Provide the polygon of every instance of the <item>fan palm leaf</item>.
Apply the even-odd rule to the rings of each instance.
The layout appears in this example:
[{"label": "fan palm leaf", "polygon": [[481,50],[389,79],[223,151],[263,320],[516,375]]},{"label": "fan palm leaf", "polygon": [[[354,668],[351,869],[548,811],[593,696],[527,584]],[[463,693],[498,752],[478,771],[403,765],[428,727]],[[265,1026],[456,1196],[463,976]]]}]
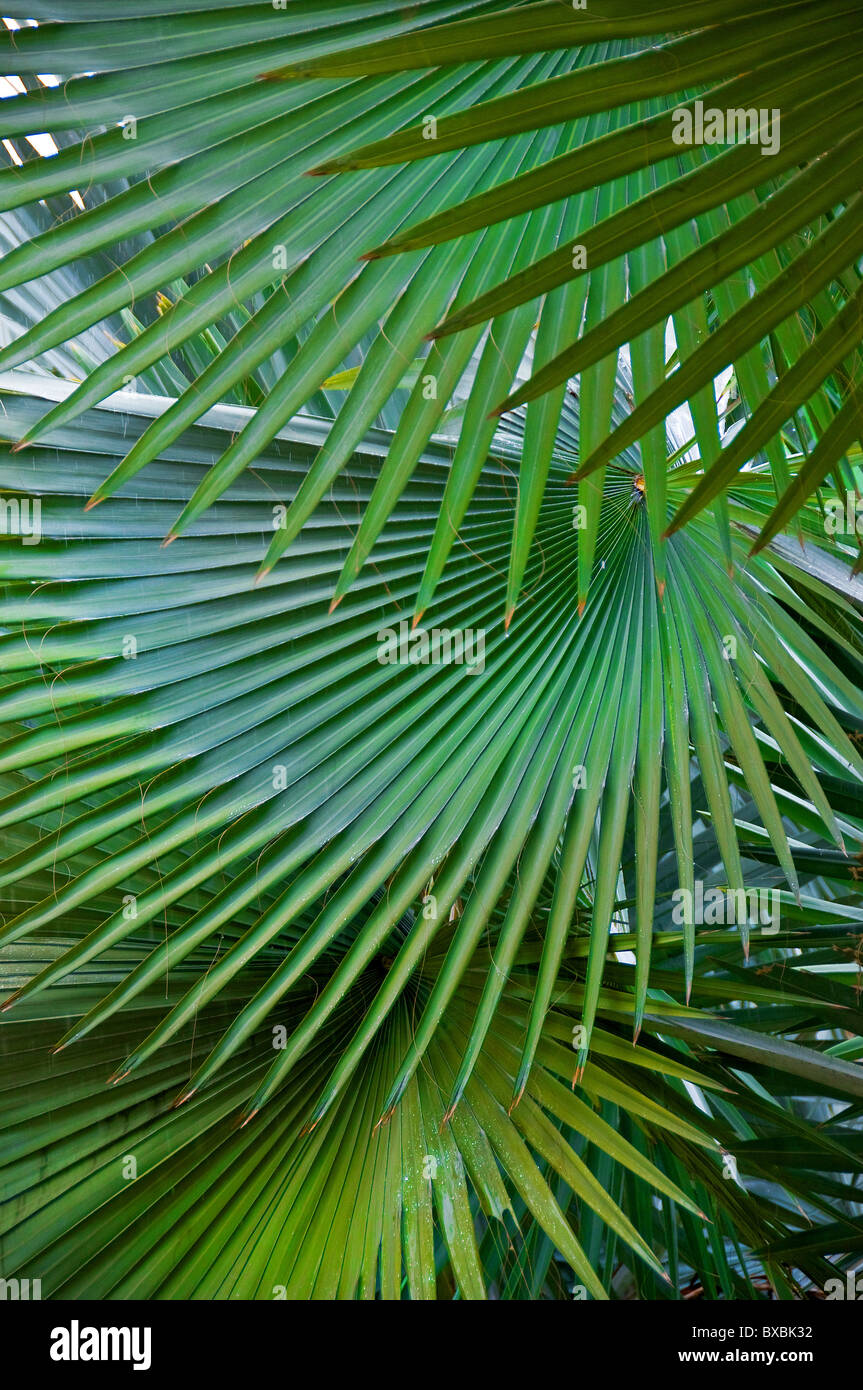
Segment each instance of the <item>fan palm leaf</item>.
[{"label": "fan palm leaf", "polygon": [[[860,14],[844,0],[788,0],[765,14],[749,0],[670,3],[657,15],[628,0],[568,6],[422,1],[407,16],[373,0],[330,7],[133,3],[121,31],[99,0],[78,13],[47,0],[4,43],[26,91],[5,102],[3,322],[4,493],[40,503],[40,544],[4,543],[0,775],[3,1020],[2,1271],[38,1269],[52,1297],[528,1297],[612,1295],[623,1266],[642,1297],[674,1294],[685,1268],[717,1296],[757,1296],[754,1278],[789,1296],[856,1250],[860,1219],[837,1175],[859,1173],[860,1014],[846,951],[862,920],[851,890],[863,850],[858,537],[828,534],[820,502],[842,502],[859,480]],[[704,930],[690,907],[671,919],[671,896],[708,878],[734,895],[763,882],[781,902],[782,929]],[[778,148],[680,146],[674,130],[697,103],[781,113]],[[59,133],[54,158],[29,158],[21,139],[37,128]],[[729,1161],[765,1193],[757,1212],[730,1176]]]}]

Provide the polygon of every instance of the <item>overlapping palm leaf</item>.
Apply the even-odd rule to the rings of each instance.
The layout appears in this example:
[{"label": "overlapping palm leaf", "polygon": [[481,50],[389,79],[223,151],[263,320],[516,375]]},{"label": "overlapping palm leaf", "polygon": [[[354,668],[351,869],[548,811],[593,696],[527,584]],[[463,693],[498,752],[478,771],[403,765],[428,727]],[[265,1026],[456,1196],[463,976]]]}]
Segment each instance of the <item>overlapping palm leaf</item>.
[{"label": "overlapping palm leaf", "polygon": [[[668,1291],[686,1269],[714,1295],[758,1296],[760,1276],[785,1297],[857,1246],[859,1218],[835,1174],[856,1173],[857,1003],[847,976],[824,979],[825,952],[846,952],[862,920],[853,896],[862,844],[857,536],[828,536],[816,501],[857,487],[858,109],[852,74],[863,38],[853,4],[672,3],[658,16],[627,0],[590,6],[419,3],[407,16],[379,3],[207,7],[173,0],[131,6],[123,26],[92,0],[85,21],[66,3],[37,5],[39,26],[9,34],[7,64],[33,89],[0,105],[17,162],[0,170],[0,207],[14,213],[0,275],[5,320],[25,330],[1,351],[5,495],[41,501],[41,544],[3,544],[0,800],[5,1074],[2,1272],[37,1264],[52,1294],[171,1297],[548,1296]],[[784,935],[768,939],[666,922],[670,891],[706,875],[727,887],[782,882]],[[715,88],[717,103],[782,107],[782,151],[681,149],[671,141],[671,109]],[[381,662],[387,630],[404,642],[424,623],[483,635],[481,663]],[[57,130],[58,156],[27,160],[22,135]],[[757,1206],[728,1176],[728,1154],[762,1190]],[[86,210],[70,215],[60,196],[81,188]],[[801,1115],[806,1103],[824,1107],[817,1133]],[[65,79],[50,91],[30,81],[48,70]]]},{"label": "overlapping palm leaf", "polygon": [[[685,1011],[696,955],[694,923],[676,933],[683,962],[666,1005],[647,989],[655,895],[651,864],[687,883],[695,876],[692,819],[702,807],[716,818],[722,874],[742,884],[730,788],[742,770],[786,869],[783,787],[769,785],[773,738],[780,736],[803,819],[853,852],[861,834],[854,819],[834,818],[810,768],[859,770],[859,757],[818,687],[852,729],[860,717],[850,672],[855,648],[759,557],[731,583],[712,525],[675,537],[665,605],[658,603],[649,563],[648,523],[631,465],[607,491],[597,559],[604,600],[577,618],[577,541],[564,459],[554,462],[523,619],[506,637],[499,613],[520,435],[500,432],[463,529],[464,559],[447,567],[440,593],[446,622],[487,628],[485,668],[379,664],[379,632],[407,615],[449,474],[446,446],[427,451],[357,587],[331,615],[328,582],[346,551],[345,523],[376,484],[385,436],[368,436],[344,488],[264,585],[250,585],[261,535],[300,486],[325,425],[301,418],[185,539],[160,548],[163,513],[196,486],[243,412],[224,407],[100,510],[80,511],[94,478],[162,406],[133,394],[7,459],[6,486],[42,497],[42,544],[6,547],[4,687],[4,944],[15,987],[6,1017],[16,1098],[7,1113],[10,1136],[29,1152],[45,1138],[32,1124],[31,1064],[46,1116],[58,1076],[80,1075],[94,1097],[68,1117],[97,1144],[117,1119],[127,1157],[127,1117],[141,1096],[144,1155],[155,1123],[176,1158],[157,1148],[145,1190],[128,1192],[112,1146],[97,1181],[78,1193],[71,1144],[57,1148],[58,1175],[42,1196],[74,1190],[88,1212],[109,1194],[120,1232],[135,1211],[152,1240],[150,1193],[172,1235],[148,1251],[136,1281],[124,1272],[143,1248],[111,1240],[93,1265],[61,1240],[54,1288],[214,1294],[394,1289],[401,1279],[392,1230],[377,1274],[379,1225],[339,1263],[275,1277],[287,1255],[276,1239],[296,1198],[299,1224],[313,1189],[331,1219],[343,1174],[334,1157],[345,1134],[375,1132],[410,1156],[412,1184],[434,1158],[455,1186],[435,1190],[453,1280],[465,1297],[482,1293],[471,1212],[491,1178],[472,1166],[478,1124],[528,1213],[594,1297],[609,1287],[566,1232],[543,1175],[549,1163],[604,1224],[644,1254],[664,1244],[648,1224],[608,1207],[575,1160],[590,1127],[561,1077],[619,1106],[616,1063],[610,1093],[591,1091],[609,1041],[644,1028],[661,1037]],[[201,1190],[197,1164],[254,1161],[246,1139],[232,1139],[228,1114],[248,1120],[240,1135],[281,1134],[297,1162],[296,1190],[263,1183],[250,1222],[272,1208],[273,1265],[246,1267],[236,1287],[207,1240],[185,1276],[162,1282],[200,1235],[201,1206],[177,1235],[177,1212]],[[730,1058],[790,1071],[831,1096],[858,1092],[857,1072],[812,1048],[753,1050],[732,1033],[717,1041]],[[609,993],[608,958],[621,910],[633,917],[638,965],[623,994]],[[22,434],[56,386],[12,374],[4,410]],[[45,1215],[38,1192],[31,1225],[13,1204],[7,1259],[43,1250]],[[431,1291],[434,1246],[405,1228],[407,1288]],[[669,1102],[651,1046],[616,1043],[621,1063],[656,1072],[656,1104]],[[729,1140],[678,1092],[673,1111],[714,1147]],[[539,1117],[552,1037],[553,1119],[582,1137],[556,1140]],[[637,844],[633,907],[621,909],[620,858]],[[635,1129],[654,1120],[641,1079],[625,1095]],[[759,662],[800,701],[794,733]],[[382,1171],[369,1198],[377,1223],[392,1215]],[[789,1235],[756,1220],[743,1238],[751,1248]],[[717,1157],[703,1172],[724,1200],[733,1196]],[[804,624],[831,635],[836,661],[807,634]],[[525,1188],[523,1142],[541,1162]],[[694,1268],[704,1235],[683,1236]],[[272,1050],[274,1020],[284,1021],[286,1046]],[[406,1124],[421,1124],[422,1141],[406,1149]],[[218,1232],[233,1177],[213,1208]],[[704,782],[690,783],[690,738]],[[13,1187],[28,1171],[24,1152],[11,1168]],[[737,637],[736,659],[726,662],[723,635]],[[669,1156],[663,1172],[678,1185],[682,1175]],[[760,750],[748,719],[763,715]],[[647,687],[653,717],[636,717]],[[373,1181],[360,1161],[351,1182]]]},{"label": "overlapping palm leaf", "polygon": [[[182,297],[81,384],[34,432],[70,418],[246,305],[245,322],[229,326],[215,359],[94,495],[98,499],[148,463],[185,427],[305,330],[307,338],[268,390],[262,409],[167,528],[175,536],[212,503],[369,332],[380,330],[309,478],[266,557],[267,568],[285,551],[416,359],[428,353],[402,417],[393,459],[335,591],[340,596],[354,579],[484,333],[489,332],[465,413],[465,437],[417,599],[418,612],[430,603],[491,438],[488,406],[528,400],[529,465],[520,478],[505,605],[511,615],[521,592],[566,380],[579,373],[590,426],[578,474],[588,521],[581,558],[580,602],[589,588],[603,468],[627,444],[644,437],[654,563],[664,577],[662,533],[720,494],[748,458],[763,456],[779,496],[761,540],[788,524],[806,496],[835,469],[853,486],[845,454],[856,438],[859,133],[856,69],[863,38],[859,9],[848,0],[790,0],[769,10],[743,1],[675,4],[648,15],[635,0],[604,0],[588,10],[542,0],[518,6],[422,4],[405,17],[376,4],[342,5],[320,16],[301,4],[264,14],[237,4],[212,21],[195,7],[166,4],[131,20],[122,40],[101,15],[71,24],[65,7],[42,6],[39,27],[8,35],[9,63],[25,75],[46,70],[95,74],[3,103],[6,135],[86,125],[88,135],[50,161],[31,159],[0,174],[1,206],[12,209],[80,183],[98,190],[120,176],[127,186],[6,256],[0,284],[6,291],[69,261],[160,226],[159,234],[0,353],[0,367],[24,363],[185,276]],[[673,141],[673,112],[700,91],[706,103],[781,114],[781,142],[770,157],[757,145],[682,147]],[[668,519],[656,427],[675,404],[692,401],[705,477]],[[749,422],[723,456],[704,393],[716,372],[732,362]],[[609,434],[612,356],[630,340],[634,351],[634,411]],[[662,326],[670,311],[678,317],[679,370],[667,375]],[[790,467],[780,433],[790,420],[800,433],[801,467]],[[530,380],[510,391],[537,324]],[[330,171],[323,187],[305,178],[311,168]],[[386,261],[359,262],[377,244]]]}]

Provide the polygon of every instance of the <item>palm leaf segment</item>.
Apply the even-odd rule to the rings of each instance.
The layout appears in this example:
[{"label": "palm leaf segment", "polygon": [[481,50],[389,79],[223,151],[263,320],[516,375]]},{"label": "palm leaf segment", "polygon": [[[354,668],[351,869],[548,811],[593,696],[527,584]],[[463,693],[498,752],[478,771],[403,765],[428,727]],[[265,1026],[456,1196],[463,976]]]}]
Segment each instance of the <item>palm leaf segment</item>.
[{"label": "palm leaf segment", "polygon": [[[751,562],[744,608],[710,526],[677,537],[665,605],[658,603],[648,563],[647,516],[627,473],[608,489],[596,581],[604,595],[579,622],[572,508],[562,460],[541,514],[529,605],[508,637],[498,616],[512,497],[504,437],[486,469],[464,533],[468,559],[448,567],[441,589],[444,621],[488,623],[485,670],[376,662],[376,635],[414,592],[448,472],[445,453],[428,452],[398,508],[367,577],[329,617],[327,576],[344,552],[343,507],[361,508],[378,472],[371,452],[353,462],[348,496],[333,501],[264,587],[249,587],[250,562],[278,497],[299,486],[322,426],[298,423],[212,513],[207,534],[159,549],[161,493],[190,489],[220,442],[218,423],[188,433],[181,456],[157,464],[149,499],[137,483],[102,511],[80,511],[109,447],[121,451],[149,414],[140,419],[99,411],[8,461],[12,485],[25,493],[38,469],[45,535],[40,547],[7,552],[6,612],[23,630],[5,637],[4,718],[19,729],[5,744],[4,960],[17,979],[10,1037],[7,1196],[14,1198],[55,1117],[57,1076],[78,1087],[32,1209],[11,1201],[5,1261],[19,1269],[37,1253],[55,1288],[210,1296],[376,1290],[434,1291],[433,1203],[457,1288],[480,1297],[490,1268],[474,1243],[491,1242],[505,1278],[518,1280],[520,1231],[542,1230],[591,1296],[608,1288],[564,1216],[572,1198],[655,1267],[653,1219],[628,1201],[628,1172],[668,1197],[691,1264],[716,1278],[693,1205],[739,1220],[720,1156],[740,1134],[718,1113],[708,1123],[682,1086],[740,1083],[644,1040],[634,1053],[622,1035],[640,1027],[666,1039],[687,1010],[646,991],[655,886],[645,861],[681,882],[694,875],[693,816],[709,807],[722,831],[728,882],[741,870],[729,789],[742,768],[774,818],[796,804],[806,824],[861,839],[856,822],[829,812],[808,759],[831,769],[858,756],[804,668],[810,665],[847,722],[856,723],[850,682],[773,595],[794,593],[764,558]],[[831,1096],[860,1087],[854,1068],[809,1049],[741,1053],[732,1033],[685,1036],[759,1067],[824,1068],[813,1083]],[[604,983],[609,926],[632,918],[637,975],[620,994]],[[46,1226],[45,1205],[70,1186],[87,1223],[84,1244]],[[295,1243],[333,1220],[345,1258],[310,1269]],[[682,953],[668,998],[681,1000],[694,976],[695,927],[687,922],[662,951]],[[767,674],[755,631],[802,703],[791,737]],[[777,735],[811,791],[795,801],[772,776]],[[588,1141],[622,1174],[613,1205],[580,1155]],[[47,387],[35,378],[5,408],[25,429]],[[637,840],[636,902],[621,906],[620,862]],[[634,719],[644,683],[663,678],[658,720]],[[781,1209],[778,1227],[750,1222],[745,1239],[753,1247],[791,1237]],[[238,1190],[247,1193],[229,1268],[221,1254]],[[82,1138],[96,1168],[84,1184],[69,1163]],[[660,838],[658,798],[671,804],[678,841]],[[199,1246],[200,1194],[225,1173],[207,1208],[207,1237]],[[707,705],[715,699],[737,741],[715,733]],[[797,598],[801,618],[828,634],[817,607]],[[147,1178],[130,1189],[121,1172],[131,1155]],[[736,661],[725,661],[722,628],[738,637]],[[689,784],[690,741],[707,775]],[[360,1200],[372,1218],[347,1239]],[[679,569],[688,605],[672,607]],[[239,1111],[246,1122],[236,1135],[224,1122]],[[799,646],[799,667],[775,633]],[[788,863],[784,830],[774,852]]]},{"label": "palm leaf segment", "polygon": [[[106,21],[48,24],[8,36],[9,60],[23,75],[87,68],[99,75],[5,104],[6,133],[125,121],[48,162],[34,159],[0,174],[0,206],[10,209],[84,181],[103,187],[119,174],[132,184],[7,255],[0,284],[4,290],[152,226],[155,206],[168,229],[0,352],[0,368],[25,362],[176,280],[180,301],[88,377],[35,431],[67,421],[257,294],[267,295],[196,381],[93,495],[100,500],[158,455],[185,427],[318,318],[262,406],[169,527],[177,536],[210,506],[363,338],[380,323],[352,391],[266,559],[272,566],[322,498],[432,332],[436,339],[404,412],[390,464],[336,588],[337,597],[352,583],[482,336],[486,334],[444,515],[435,533],[416,606],[430,602],[492,437],[487,405],[526,402],[530,466],[522,477],[509,566],[507,612],[516,604],[548,471],[564,382],[580,373],[591,429],[580,467],[589,518],[580,581],[581,601],[588,591],[603,469],[627,443],[644,439],[655,564],[663,577],[664,467],[653,430],[677,403],[698,400],[719,369],[734,362],[752,420],[723,458],[709,410],[699,409],[698,446],[706,473],[677,511],[674,526],[722,493],[746,459],[762,454],[779,497],[761,536],[775,534],[842,460],[856,429],[857,284],[860,109],[855,84],[863,21],[847,0],[774,5],[769,15],[745,1],[671,4],[659,16],[610,0],[582,12],[554,2],[515,7],[420,4],[406,27],[382,5],[343,6],[314,23],[306,5],[261,16],[238,4],[208,24],[194,8],[138,18],[121,41]],[[696,100],[712,109],[765,111],[776,117],[776,146],[767,157],[759,143],[685,146],[676,143],[676,112]],[[609,435],[609,365],[627,341],[636,348],[635,411]],[[670,310],[679,312],[680,369],[666,380],[663,326]],[[803,464],[792,479],[781,431],[794,418]],[[530,380],[508,395],[536,325],[535,360]],[[312,189],[304,175],[313,167],[329,173],[325,186]],[[119,109],[131,89],[140,93],[135,116]],[[705,342],[708,306],[722,325]],[[69,18],[63,6],[46,8],[42,19]],[[359,268],[361,251],[385,258]]]},{"label": "palm leaf segment", "polygon": [[[677,1006],[647,998],[662,809],[670,814],[676,882],[694,881],[693,820],[707,814],[727,884],[743,886],[734,785],[742,780],[795,903],[799,888],[783,815],[845,850],[858,825],[833,814],[821,784],[863,771],[847,732],[862,723],[852,678],[860,638],[850,604],[825,615],[822,583],[791,562],[745,555],[793,490],[801,535],[823,540],[817,511],[799,508],[848,448],[843,426],[797,483],[771,382],[781,367],[796,385],[794,442],[806,456],[816,427],[848,415],[854,212],[847,172],[855,109],[840,80],[830,86],[835,158],[783,109],[787,143],[767,185],[759,151],[670,150],[667,63],[631,5],[606,6],[588,35],[562,6],[529,6],[538,52],[513,49],[512,18],[488,5],[447,34],[454,7],[420,6],[422,74],[398,47],[352,51],[403,27],[381,5],[334,11],[332,32],[304,39],[308,63],[358,62],[339,82],[312,72],[295,86],[254,81],[297,55],[305,10],[252,20],[240,5],[211,20],[167,3],[120,42],[112,23],[48,24],[13,36],[15,70],[97,73],[3,105],[9,135],[123,120],[138,70],[140,121],[0,175],[7,209],[91,180],[108,196],[9,253],[0,272],[4,293],[136,236],[128,260],[40,319],[0,354],[5,369],[56,352],[107,318],[131,339],[45,414],[33,402],[58,393],[18,374],[4,379],[12,439],[6,488],[42,495],[47,544],[6,553],[6,665],[3,823],[10,831],[3,949],[22,974],[12,1013],[56,1043],[56,1016],[74,1015],[58,1060],[22,1063],[8,1123],[14,1143],[5,1192],[15,1198],[71,1041],[84,1059],[67,1131],[99,1164],[85,1181],[61,1138],[34,1196],[16,1198],[6,1246],[17,1262],[50,1247],[53,1287],[198,1293],[366,1290],[434,1290],[433,1201],[456,1285],[468,1296],[485,1291],[472,1216],[483,1210],[504,1281],[521,1277],[493,1224],[508,1213],[549,1239],[594,1297],[609,1286],[565,1216],[576,1193],[587,1233],[606,1227],[655,1266],[653,1221],[626,1171],[666,1195],[667,1237],[681,1214],[690,1264],[729,1271],[705,1246],[697,1208],[717,1204],[755,1246],[787,1236],[787,1212],[741,1225],[733,1191],[696,1152],[746,1132],[726,1109],[705,1120],[682,1084],[716,1085],[715,1062],[688,1073],[666,1042],[621,1051],[620,1028],[668,1036]],[[376,662],[377,634],[432,603],[438,624],[486,633],[485,670]],[[854,1067],[696,1030],[685,1044],[722,1046],[754,1067],[812,1068],[828,1094],[860,1088]],[[732,3],[721,7],[748,41],[765,105],[789,76],[767,21]],[[341,162],[373,166],[320,188],[304,173],[433,113],[437,145],[374,149]],[[698,464],[668,467],[667,412],[689,398],[700,464],[726,470],[696,509]],[[123,423],[93,405],[149,372],[174,390],[176,402]],[[711,380],[730,360],[753,419],[723,451]],[[799,74],[800,109],[819,61],[847,64],[853,39],[822,21]],[[610,928],[631,918],[637,965],[624,993],[606,990]],[[114,1170],[134,1093],[148,1179],[126,1190]],[[92,1231],[83,1255],[44,1221],[49,1203],[71,1191]],[[459,110],[483,111],[512,112],[506,147],[475,149]],[[673,994],[689,994],[699,951],[693,922],[683,924]],[[711,71],[687,68],[691,87],[741,72],[742,57],[712,45]],[[312,1220],[345,1256],[311,1266],[299,1243]],[[630,86],[612,117],[596,99],[598,61]],[[726,495],[757,422],[766,468]],[[529,406],[502,429],[486,417],[529,363],[532,374],[509,403]],[[580,1157],[586,1142],[616,1167],[614,1203]],[[537,126],[538,85],[566,101],[567,119]],[[220,1173],[205,1232],[180,1217]],[[624,409],[615,350],[631,339],[633,412]],[[675,209],[660,241],[641,244],[646,210]],[[227,1201],[242,1187],[245,1214],[223,1256]],[[231,392],[261,407],[194,423]],[[331,376],[360,352],[361,363],[335,412]],[[666,381],[664,320],[671,304],[680,366]],[[433,438],[456,401],[461,427],[454,451]],[[93,1088],[107,1045],[124,1085]],[[622,909],[621,861],[635,848],[632,903]],[[435,44],[454,41],[472,63],[454,73]],[[275,1018],[284,1019],[286,1046],[261,1057]],[[241,1105],[247,1125],[227,1141],[222,1118]],[[587,243],[589,274],[575,274],[571,240]],[[116,1238],[132,1221],[140,1242],[119,1258]],[[704,1187],[696,1203],[679,1188],[688,1168]],[[248,582],[278,518],[258,589]],[[399,402],[391,436],[368,431]],[[809,350],[814,323],[838,356]],[[327,430],[300,414],[305,407],[336,417]],[[168,285],[157,316],[137,307]],[[597,157],[615,174],[594,193]],[[566,381],[577,372],[579,430]],[[794,791],[774,776],[780,748]],[[687,506],[692,524],[662,538]],[[748,264],[759,293],[735,285]],[[689,30],[695,6],[670,7]],[[165,232],[150,238],[155,197]],[[36,17],[66,21],[61,4]]]}]

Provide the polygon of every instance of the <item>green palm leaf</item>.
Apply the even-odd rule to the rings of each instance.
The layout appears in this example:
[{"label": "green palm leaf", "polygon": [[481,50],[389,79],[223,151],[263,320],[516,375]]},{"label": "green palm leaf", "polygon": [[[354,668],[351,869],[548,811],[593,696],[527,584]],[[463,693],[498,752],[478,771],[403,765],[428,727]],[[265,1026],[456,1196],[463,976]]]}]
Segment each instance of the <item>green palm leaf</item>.
[{"label": "green palm leaf", "polygon": [[[633,0],[595,0],[586,12],[555,3],[423,0],[404,15],[375,0],[328,6],[133,2],[121,28],[101,0],[44,2],[4,43],[26,90],[5,102],[0,301],[4,517],[39,501],[39,540],[21,525],[2,541],[0,1053],[0,1274],[37,1270],[52,1298],[369,1298],[618,1296],[622,1269],[639,1297],[678,1297],[685,1271],[713,1296],[755,1297],[757,1277],[788,1297],[854,1255],[862,1232],[840,1177],[860,1172],[861,1022],[854,976],[863,847],[858,536],[825,525],[859,490],[860,15],[843,0],[784,0],[766,13],[751,0],[682,0],[651,14]],[[756,143],[678,144],[679,115],[715,105],[778,112],[782,135],[769,158]],[[696,920],[692,893],[706,881],[733,895],[762,887],[781,904],[777,930]],[[34,157],[23,136],[55,131],[56,156]],[[729,1157],[742,1181],[769,1185],[757,1208],[728,1177]]]}]

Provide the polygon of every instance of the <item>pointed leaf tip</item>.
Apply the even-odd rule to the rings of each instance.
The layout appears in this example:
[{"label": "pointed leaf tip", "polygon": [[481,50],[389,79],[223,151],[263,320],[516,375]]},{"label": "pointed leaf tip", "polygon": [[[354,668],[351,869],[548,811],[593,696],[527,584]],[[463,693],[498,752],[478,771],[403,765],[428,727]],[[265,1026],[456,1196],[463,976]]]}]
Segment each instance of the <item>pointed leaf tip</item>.
[{"label": "pointed leaf tip", "polygon": [[391,1107],[382,1114],[376,1123],[373,1128],[372,1133],[376,1132],[378,1128],[389,1122],[395,1111],[395,1103]]}]

